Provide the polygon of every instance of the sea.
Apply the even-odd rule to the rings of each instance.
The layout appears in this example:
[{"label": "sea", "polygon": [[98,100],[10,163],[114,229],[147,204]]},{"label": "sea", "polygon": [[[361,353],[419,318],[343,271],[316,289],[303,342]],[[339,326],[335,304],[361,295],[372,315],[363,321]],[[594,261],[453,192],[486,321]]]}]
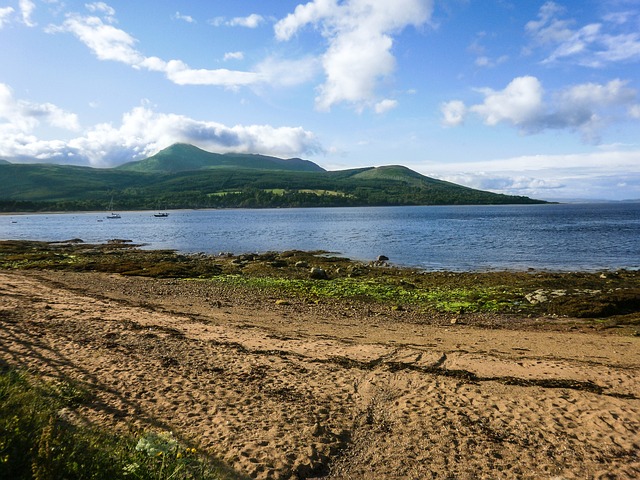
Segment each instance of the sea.
[{"label": "sea", "polygon": [[534,270],[557,271],[610,271],[622,269],[640,270],[640,203],[594,203],[493,206],[434,206],[280,209],[178,210],[171,210],[168,217],[159,218],[149,211],[120,212],[121,218],[109,219],[106,212],[48,214],[17,214],[0,216],[0,239],[63,241],[77,238],[89,243],[104,243],[112,239],[125,239],[149,249],[170,249],[186,253],[257,253],[292,250],[323,251],[361,261],[375,261],[380,254],[389,257],[389,264],[436,271],[523,271]]}]

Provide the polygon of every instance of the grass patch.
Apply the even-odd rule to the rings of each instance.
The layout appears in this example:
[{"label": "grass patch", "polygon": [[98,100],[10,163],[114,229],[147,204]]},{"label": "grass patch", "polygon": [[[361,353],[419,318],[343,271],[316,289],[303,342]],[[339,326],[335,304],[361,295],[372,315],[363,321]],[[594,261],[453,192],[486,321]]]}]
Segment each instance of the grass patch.
[{"label": "grass patch", "polygon": [[428,289],[416,288],[414,284],[394,279],[388,280],[384,278],[376,279],[351,278],[345,277],[322,281],[276,277],[255,277],[240,275],[222,275],[212,277],[209,281],[236,286],[274,290],[281,295],[287,295],[300,298],[354,300],[402,305],[412,305],[421,307],[427,310],[450,313],[507,312],[521,312],[529,306],[521,301],[523,297],[518,291],[508,291],[502,286],[491,287],[481,286],[475,288],[438,288]]},{"label": "grass patch", "polygon": [[91,394],[85,389],[69,381],[45,381],[0,362],[0,477],[10,479],[34,479],[38,480],[71,479],[207,479],[225,480],[240,477],[214,464],[197,453],[195,449],[183,446],[169,433],[146,432],[140,439],[116,435],[94,427],[85,422],[79,421],[74,413],[76,408],[91,399]]}]

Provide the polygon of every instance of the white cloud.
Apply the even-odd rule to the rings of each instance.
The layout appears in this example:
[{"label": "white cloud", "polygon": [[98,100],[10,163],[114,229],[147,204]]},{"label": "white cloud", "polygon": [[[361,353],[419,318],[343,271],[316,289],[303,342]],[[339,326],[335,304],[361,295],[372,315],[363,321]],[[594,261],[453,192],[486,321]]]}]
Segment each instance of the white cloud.
[{"label": "white cloud", "polygon": [[105,15],[112,21],[115,16],[115,9],[103,2],[95,2],[91,3],[85,4],[87,10],[93,13],[101,13]]},{"label": "white cloud", "polygon": [[61,26],[50,26],[46,29],[49,33],[68,32],[73,34],[93,52],[98,59],[116,61],[134,66],[141,64],[144,59],[143,55],[135,49],[136,40],[126,32],[109,24],[105,24],[101,18],[94,16],[82,16],[75,14],[70,14]]},{"label": "white cloud", "polygon": [[545,93],[541,83],[535,76],[516,77],[503,90],[497,91],[488,88],[476,89],[485,97],[482,103],[466,107],[463,102],[456,100],[443,104],[442,111],[444,116],[443,123],[449,126],[459,125],[469,113],[477,114],[489,127],[504,123],[514,126],[524,133],[535,133],[549,129],[566,129],[580,131],[585,141],[598,142],[600,131],[627,107],[628,118],[634,118],[634,105],[637,100],[637,91],[626,86],[628,82],[616,79],[604,84],[587,83],[572,86],[552,94],[550,100],[545,100]]},{"label": "white cloud", "polygon": [[535,123],[535,119],[539,117],[542,111],[542,87],[538,79],[530,76],[515,78],[503,91],[497,91],[487,88],[477,90],[485,96],[484,102],[468,109],[482,117],[485,123],[492,126],[504,121],[517,125],[524,126],[528,124]]},{"label": "white cloud", "polygon": [[308,25],[316,26],[327,40],[329,45],[322,59],[326,80],[319,88],[319,94],[316,100],[316,107],[321,110],[329,110],[333,105],[344,102],[351,104],[359,109],[376,106],[376,89],[380,80],[392,74],[395,68],[395,59],[391,51],[393,44],[392,35],[399,32],[408,26],[421,26],[430,18],[433,6],[431,0],[346,0],[340,3],[335,0],[315,0],[306,4],[297,6],[294,12],[278,22],[275,26],[276,38],[282,41],[290,40],[299,30]]},{"label": "white cloud", "polygon": [[217,122],[196,120],[183,115],[160,113],[144,106],[135,108],[123,115],[119,127],[108,123],[99,124],[85,130],[81,136],[67,140],[46,140],[38,138],[36,131],[41,124],[72,130],[80,129],[77,116],[49,103],[41,104],[15,99],[8,86],[0,84],[0,149],[0,158],[17,161],[36,160],[109,166],[149,156],[176,142],[191,143],[207,150],[219,152],[239,152],[268,154],[284,157],[298,156],[322,151],[320,144],[313,133],[299,127],[276,127],[269,125],[243,125],[227,126]]},{"label": "white cloud", "polygon": [[184,21],[188,23],[195,23],[195,21],[193,17],[189,15],[185,15],[180,13],[181,12],[176,12],[173,17],[173,19],[180,20]]},{"label": "white cloud", "polygon": [[257,28],[260,24],[264,22],[264,18],[260,15],[256,14],[252,14],[246,17],[238,17],[234,18],[227,22],[227,25],[232,26],[237,26],[249,28]]},{"label": "white cloud", "polygon": [[15,134],[29,134],[42,123],[46,125],[71,131],[76,131],[80,129],[77,115],[67,112],[60,108],[50,103],[38,103],[15,99],[12,90],[5,84],[0,83],[0,120],[4,120],[0,125],[5,133],[13,132]]},{"label": "white cloud", "polygon": [[[233,88],[264,83],[265,77],[255,72],[239,71],[224,69],[193,69],[180,60],[172,60],[166,61],[157,57],[146,57],[136,49],[137,40],[126,32],[112,25],[113,18],[109,17],[106,24],[99,16],[84,16],[76,14],[69,14],[61,26],[49,26],[46,30],[50,33],[70,33],[74,35],[92,51],[98,59],[103,60],[117,61],[131,66],[164,73],[169,80],[179,85],[209,85]],[[101,10],[92,3],[94,11]]]},{"label": "white cloud", "polygon": [[263,16],[256,14],[252,14],[246,17],[237,17],[227,20],[227,18],[221,16],[208,20],[208,23],[216,27],[224,26],[233,27],[257,28],[261,24],[265,22],[265,18]]},{"label": "white cloud", "polygon": [[259,75],[253,72],[248,72],[223,69],[192,69],[186,64],[179,60],[171,60],[165,64],[164,72],[166,73],[168,79],[179,85],[206,85],[223,86],[232,88],[253,85],[257,83],[261,83],[264,79]]},{"label": "white cloud", "polygon": [[[628,150],[614,149],[580,154],[534,155],[514,157],[475,162],[459,162],[414,166],[416,170],[426,175],[471,187],[505,194],[522,195],[544,199],[574,199],[583,198],[619,200],[640,198],[640,150]],[[627,182],[627,188],[621,190],[615,186]]]},{"label": "white cloud", "polygon": [[[544,178],[528,175],[522,175],[506,173],[490,174],[483,172],[476,172],[472,173],[457,173],[445,175],[441,179],[473,188],[508,194],[523,195],[529,196],[539,194],[542,192],[558,190],[566,186],[563,182],[553,178]],[[545,193],[549,195],[552,193]]]},{"label": "white cloud", "polygon": [[16,11],[11,7],[3,7],[1,8],[0,9],[0,29],[4,27],[5,24],[9,23],[11,15]]},{"label": "white cloud", "polygon": [[591,23],[580,27],[575,27],[575,20],[560,18],[567,12],[564,8],[553,2],[547,2],[539,9],[538,20],[527,22],[525,29],[532,39],[535,47],[547,48],[551,51],[542,63],[554,63],[562,61],[570,61],[583,66],[594,67],[603,67],[614,62],[632,61],[640,59],[640,33],[630,20],[638,17],[637,12],[611,12],[604,17],[602,22]]},{"label": "white cloud", "polygon": [[228,52],[224,54],[224,61],[233,60],[240,60],[244,59],[244,53],[240,51],[235,51],[237,52]]},{"label": "white cloud", "polygon": [[632,118],[639,119],[640,119],[640,104],[636,104],[629,107],[629,114]]},{"label": "white cloud", "polygon": [[385,99],[381,101],[377,103],[376,103],[374,108],[376,113],[381,114],[396,108],[398,104],[397,100]]},{"label": "white cloud", "polygon": [[463,123],[467,112],[467,108],[463,102],[458,100],[454,100],[441,104],[441,111],[443,114],[443,124],[446,126],[457,126]]},{"label": "white cloud", "polygon": [[37,25],[33,21],[31,17],[36,8],[36,6],[34,2],[30,0],[19,0],[19,6],[24,24],[30,27]]}]

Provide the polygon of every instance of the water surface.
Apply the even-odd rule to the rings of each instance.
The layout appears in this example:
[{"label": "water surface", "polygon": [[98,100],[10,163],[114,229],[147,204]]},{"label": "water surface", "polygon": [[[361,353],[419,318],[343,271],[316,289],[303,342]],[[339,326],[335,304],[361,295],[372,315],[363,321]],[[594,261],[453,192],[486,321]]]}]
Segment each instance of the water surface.
[{"label": "water surface", "polygon": [[238,253],[291,250],[326,250],[359,260],[372,260],[384,253],[394,264],[429,269],[460,271],[508,269],[512,270],[541,269],[565,271],[640,268],[640,204],[615,204],[549,205],[331,208],[244,210],[172,210],[168,218],[155,218],[152,212],[121,212],[121,219],[107,219],[105,213],[38,214],[0,216],[0,238],[57,241],[79,238],[87,242],[102,243],[114,238],[128,239],[155,249],[169,248],[184,252],[229,252]]}]

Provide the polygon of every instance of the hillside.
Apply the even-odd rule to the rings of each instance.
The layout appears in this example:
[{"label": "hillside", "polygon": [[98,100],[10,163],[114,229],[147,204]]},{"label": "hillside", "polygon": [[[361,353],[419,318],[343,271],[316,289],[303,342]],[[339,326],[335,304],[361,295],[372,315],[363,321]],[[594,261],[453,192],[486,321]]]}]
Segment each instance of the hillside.
[{"label": "hillside", "polygon": [[191,208],[240,208],[350,206],[512,204],[546,203],[526,197],[503,195],[474,189],[424,176],[403,166],[370,167],[338,171],[326,171],[312,162],[299,159],[286,160],[260,155],[230,154],[212,154],[188,145],[177,144],[149,158],[108,169],[62,165],[0,163],[0,211],[36,211],[105,210],[113,197],[117,210]]}]

